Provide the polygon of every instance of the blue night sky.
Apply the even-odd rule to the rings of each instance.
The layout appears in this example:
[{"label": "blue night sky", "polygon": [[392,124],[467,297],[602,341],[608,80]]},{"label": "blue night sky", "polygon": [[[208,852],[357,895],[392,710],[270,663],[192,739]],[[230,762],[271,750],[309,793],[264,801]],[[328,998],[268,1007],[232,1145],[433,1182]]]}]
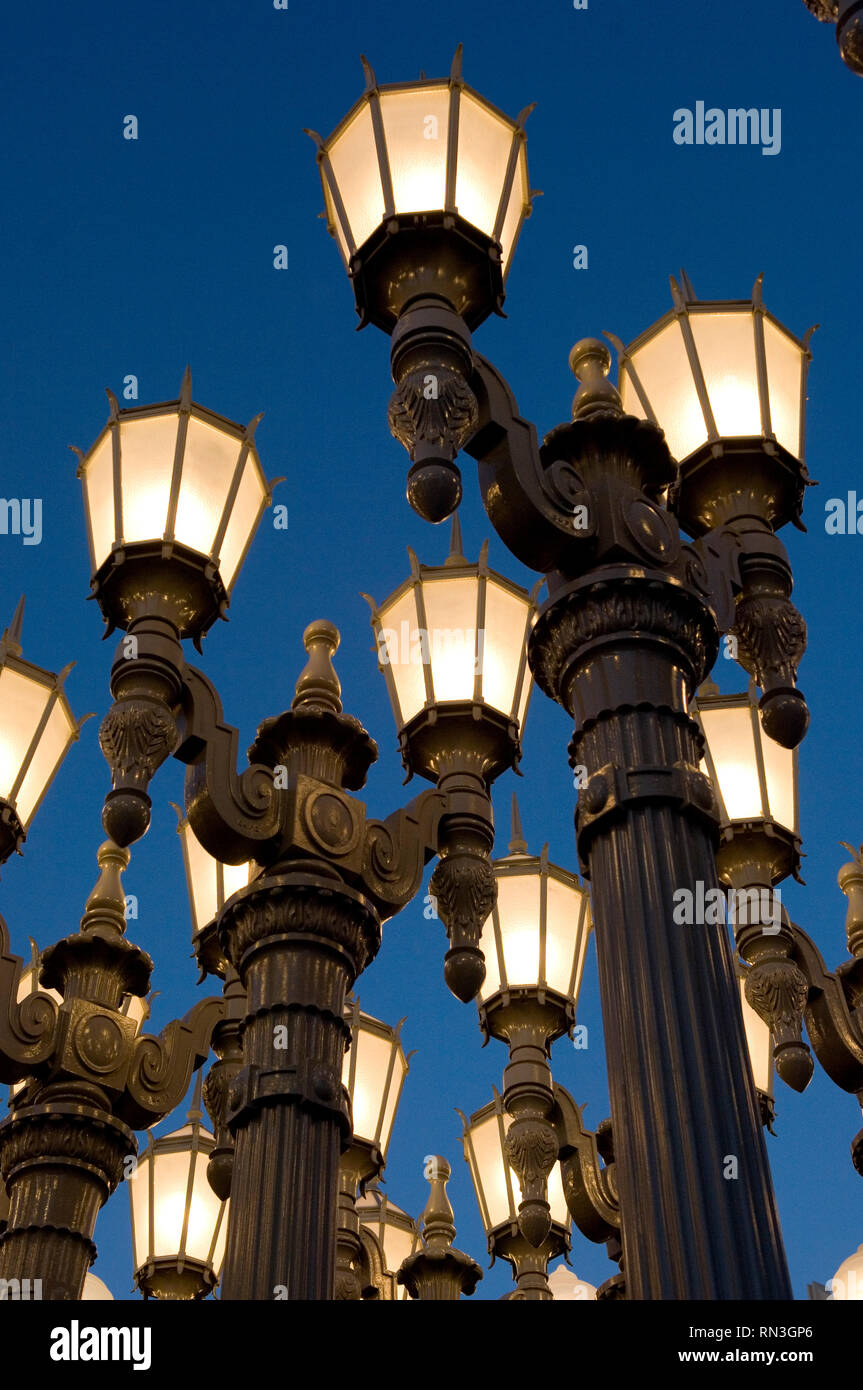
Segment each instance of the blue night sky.
[{"label": "blue night sky", "polygon": [[[2,495],[44,499],[42,545],[0,535],[4,623],[25,591],[24,655],[54,670],[75,659],[67,690],[76,714],[95,711],[52,786],[19,858],[3,870],[2,908],[19,954],[74,930],[93,882],[108,773],[97,744],[114,642],[100,645],[101,617],[91,602],[84,516],[70,443],[87,449],[107,419],[106,384],[120,395],[126,374],[138,376],[140,402],[175,398],[188,361],[196,400],[238,421],[266,411],[256,437],[266,473],[288,477],[275,497],[290,508],[287,532],[264,519],[235,589],[229,622],[210,633],[203,661],[246,748],[260,720],[287,707],[304,660],[300,634],[318,616],[338,624],[344,704],[377,738],[381,751],[364,796],[378,817],[406,801],[392,718],[361,590],[383,599],[407,574],[406,545],[431,564],[443,560],[448,538],[416,518],[403,497],[408,458],[386,428],[389,341],[373,327],[357,337],[352,292],[325,225],[313,147],[302,127],[328,134],[364,88],[359,53],[367,54],[382,82],[446,75],[457,42],[464,42],[464,78],[512,116],[533,100],[527,143],[532,187],[545,190],[523,232],[508,284],[507,319],[487,322],[474,344],[503,371],[541,435],[568,416],[574,386],[566,356],[577,338],[609,329],[628,342],[669,307],[668,275],[685,267],[701,297],[745,298],[762,270],[766,305],[799,335],[817,320],[808,415],[808,533],[783,532],[796,572],[795,598],[811,629],[800,680],[813,714],[799,763],[805,887],[782,885],[785,904],[835,967],[844,957],[844,900],[835,882],[844,840],[863,840],[859,791],[859,595],[863,537],[825,534],[825,501],[863,486],[853,405],[860,349],[851,229],[861,226],[861,83],[841,63],[831,29],[817,24],[798,0],[729,0],[717,5],[614,0],[471,3],[349,5],[326,0],[292,0],[286,12],[263,0],[71,6],[49,1],[6,10],[4,84]],[[425,1203],[424,1154],[449,1156],[459,1245],[485,1265],[485,1242],[461,1149],[456,1105],[470,1114],[490,1099],[507,1057],[500,1043],[481,1050],[475,1007],[460,1005],[443,986],[444,928],[423,918],[421,898],[385,928],[382,952],[357,987],[364,1009],[394,1024],[405,1014],[404,1045],[415,1049],[386,1169],[391,1199],[417,1214]],[[796,1296],[830,1276],[863,1239],[863,1186],[848,1158],[860,1108],[819,1070],[803,1097],[777,1083],[777,1138],[767,1138]],[[125,883],[140,905],[129,934],[155,957],[155,1030],[200,998],[190,947],[190,918],[172,800],[182,801],[182,767],[171,761],[155,779],[153,827],[134,852]],[[568,718],[539,695],[528,718],[522,781],[506,775],[494,791],[503,842],[511,792],[517,784],[530,849],[575,868]],[[674,110],[707,106],[781,108],[781,151],[772,158],[751,147],[679,147],[672,139]],[[590,948],[579,1010],[590,1046],[555,1045],[553,1071],[598,1125],[608,1108],[594,947]],[[128,1195],[119,1190],[98,1219],[98,1272],[119,1299],[132,1296]],[[471,559],[489,532],[469,459],[464,459],[463,539]],[[603,1249],[574,1234],[572,1264],[595,1284],[615,1272]],[[492,565],[520,582],[534,581],[491,535]],[[475,1297],[496,1299],[512,1285],[502,1264],[486,1275]],[[719,661],[722,689],[743,688],[740,669]],[[589,269],[573,269],[573,245],[588,246]],[[273,247],[289,246],[289,269],[274,269]],[[123,139],[125,115],[138,116],[139,140]]]}]

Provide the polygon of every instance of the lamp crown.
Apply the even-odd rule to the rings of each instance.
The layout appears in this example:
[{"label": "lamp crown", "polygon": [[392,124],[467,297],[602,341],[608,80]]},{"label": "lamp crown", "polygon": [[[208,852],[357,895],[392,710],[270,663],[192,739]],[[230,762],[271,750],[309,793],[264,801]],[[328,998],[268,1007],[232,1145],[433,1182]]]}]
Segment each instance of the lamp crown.
[{"label": "lamp crown", "polygon": [[611,365],[611,354],[607,346],[598,338],[585,338],[575,344],[569,355],[569,365],[580,384],[572,403],[572,416],[573,420],[586,418],[600,414],[622,414],[620,397],[616,388],[607,378]]},{"label": "lamp crown", "polygon": [[342,711],[340,683],[332,663],[332,658],[340,643],[339,630],[329,621],[321,619],[310,624],[304,631],[303,642],[310,659],[297,681],[292,710],[306,704],[322,706],[338,714]]},{"label": "lamp crown", "polygon": [[523,834],[517,796],[514,792],[512,796],[511,819],[511,836],[507,852],[511,855],[519,854],[528,855],[528,846]]},{"label": "lamp crown", "polygon": [[452,516],[452,520],[449,553],[444,563],[445,566],[454,567],[463,566],[468,563],[463,552],[463,544],[461,528],[457,509]]}]

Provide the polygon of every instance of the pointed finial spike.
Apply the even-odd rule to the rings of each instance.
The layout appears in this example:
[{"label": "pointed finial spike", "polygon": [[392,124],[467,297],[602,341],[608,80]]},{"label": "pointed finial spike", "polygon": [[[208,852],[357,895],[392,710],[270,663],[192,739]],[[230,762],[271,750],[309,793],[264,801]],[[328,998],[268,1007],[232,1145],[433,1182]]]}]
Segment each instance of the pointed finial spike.
[{"label": "pointed finial spike", "polygon": [[458,509],[452,514],[452,520],[449,553],[445,562],[446,566],[454,566],[465,565],[467,561],[463,553],[463,544]]},{"label": "pointed finial spike", "polygon": [[463,46],[460,41],[457,45],[451,66],[450,75],[450,80],[455,81],[461,80],[462,76],[462,66]]},{"label": "pointed finial spike", "polygon": [[340,644],[340,635],[337,628],[327,620],[317,620],[307,627],[303,635],[304,645],[310,659],[298,680],[291,709],[307,704],[319,705],[338,714],[342,711],[340,683],[332,663],[332,657]]},{"label": "pointed finial spike", "polygon": [[110,388],[106,387],[105,391],[109,401],[111,419],[116,420],[119,416],[120,408],[118,399],[115,394]]},{"label": "pointed finial spike", "polygon": [[361,54],[360,58],[367,84],[366,91],[373,91],[377,86],[377,79],[371,65],[365,55]]},{"label": "pointed finial spike", "polygon": [[190,365],[187,364],[182,378],[180,394],[180,405],[187,407],[191,404],[192,394],[192,378]]},{"label": "pointed finial spike", "polygon": [[524,838],[517,797],[516,793],[513,793],[511,807],[511,836],[509,844],[509,854],[527,854],[528,847]]},{"label": "pointed finial spike", "polygon": [[680,281],[683,292],[687,302],[695,302],[697,299],[693,286],[685,270],[681,269],[680,276]]},{"label": "pointed finial spike", "polygon": [[22,651],[21,640],[23,619],[25,604],[25,596],[22,595],[15,610],[11,624],[3,631],[2,642],[8,654],[20,657]]}]

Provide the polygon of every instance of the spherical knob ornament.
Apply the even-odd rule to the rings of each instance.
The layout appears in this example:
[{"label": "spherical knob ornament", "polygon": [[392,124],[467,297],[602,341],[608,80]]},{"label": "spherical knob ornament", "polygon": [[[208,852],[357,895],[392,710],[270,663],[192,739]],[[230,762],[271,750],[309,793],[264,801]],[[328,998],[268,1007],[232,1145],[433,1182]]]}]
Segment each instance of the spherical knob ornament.
[{"label": "spherical knob ornament", "polygon": [[152,802],[148,795],[142,791],[124,789],[108,792],[102,814],[102,825],[107,835],[116,845],[125,848],[141,838],[149,828]]},{"label": "spherical knob ornament", "polygon": [[814,1071],[814,1062],[808,1046],[801,1042],[792,1042],[778,1048],[774,1055],[774,1063],[777,1073],[783,1082],[796,1092],[801,1093],[807,1088]]},{"label": "spherical knob ornament", "polygon": [[445,955],[444,974],[445,982],[454,996],[464,1003],[468,1003],[476,997],[485,979],[486,971],[485,959],[481,951],[475,947],[463,946],[449,950]]},{"label": "spherical knob ornament", "polygon": [[846,18],[840,22],[837,32],[837,37],[842,58],[851,71],[859,75],[863,75],[863,11],[852,7],[848,9]]},{"label": "spherical knob ornament", "polygon": [[225,1201],[230,1197],[233,1162],[233,1152],[218,1148],[209,1159],[207,1169],[207,1177],[210,1188],[221,1201]]},{"label": "spherical knob ornament", "polygon": [[413,464],[409,472],[407,482],[407,498],[413,510],[424,520],[436,524],[445,520],[458,508],[462,495],[462,486],[460,472],[456,464],[444,457],[422,459]]},{"label": "spherical knob ornament", "polygon": [[532,1247],[538,1249],[549,1235],[551,1228],[551,1216],[548,1202],[537,1199],[530,1199],[520,1203],[518,1221],[520,1232]]},{"label": "spherical knob ornament", "polygon": [[765,733],[775,742],[786,748],[794,748],[800,744],[807,731],[809,723],[809,711],[802,693],[792,687],[764,693],[759,703],[762,725]]}]

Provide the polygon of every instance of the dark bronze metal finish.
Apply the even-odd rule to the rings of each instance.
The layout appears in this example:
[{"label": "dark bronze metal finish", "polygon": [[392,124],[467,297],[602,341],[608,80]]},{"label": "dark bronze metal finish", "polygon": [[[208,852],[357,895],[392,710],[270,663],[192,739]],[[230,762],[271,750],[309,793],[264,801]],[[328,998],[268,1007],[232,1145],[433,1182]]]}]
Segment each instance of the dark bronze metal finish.
[{"label": "dark bronze metal finish", "polygon": [[479,1280],[483,1277],[480,1267],[469,1257],[452,1246],[456,1235],[452,1207],[446,1192],[446,1184],[452,1174],[449,1163],[441,1156],[433,1156],[427,1161],[426,1176],[430,1184],[430,1196],[422,1218],[423,1247],[404,1261],[397,1275],[397,1282],[406,1287],[412,1299],[440,1301],[456,1301],[473,1293]]},{"label": "dark bronze metal finish", "polygon": [[97,1253],[92,1240],[97,1213],[126,1172],[124,1161],[138,1152],[134,1129],[149,1127],[166,1116],[185,1094],[193,1071],[208,1055],[210,1034],[224,1007],[218,999],[204,999],[180,1021],[171,1022],[159,1037],[135,1034],[135,1024],[118,1009],[124,994],[146,995],[152,963],[145,953],[126,940],[122,869],[128,864],[129,852],[108,841],[97,853],[101,875],[89,898],[79,930],[43,952],[40,982],[63,996],[59,1008],[50,995],[34,992],[17,1001],[23,961],[10,953],[6,925],[0,920],[0,1081],[27,1081],[12,1102],[12,1113],[0,1125],[0,1173],[11,1200],[6,1229],[0,1238],[0,1279],[41,1279],[45,1299],[79,1300],[86,1274]]},{"label": "dark bronze metal finish", "polygon": [[851,71],[859,75],[863,75],[863,0],[803,0],[807,7],[820,21],[836,24],[836,36],[842,58]]}]

